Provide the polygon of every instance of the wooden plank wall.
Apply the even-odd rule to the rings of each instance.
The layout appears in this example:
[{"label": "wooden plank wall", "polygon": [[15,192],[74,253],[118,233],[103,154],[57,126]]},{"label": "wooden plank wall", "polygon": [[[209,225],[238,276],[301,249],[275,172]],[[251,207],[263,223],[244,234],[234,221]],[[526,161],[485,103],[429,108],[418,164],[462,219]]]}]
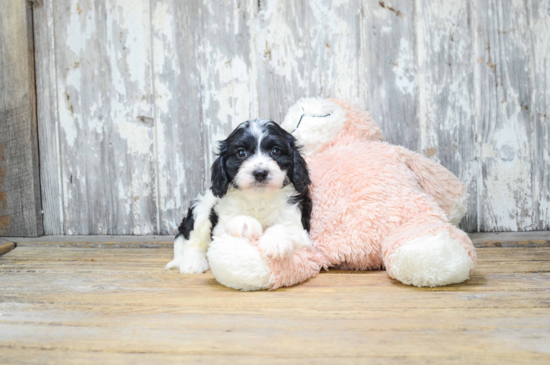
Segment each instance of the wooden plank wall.
[{"label": "wooden plank wall", "polygon": [[288,107],[302,96],[340,97],[370,110],[390,142],[406,146],[444,164],[468,184],[471,207],[461,226],[468,231],[548,230],[550,226],[550,0],[457,0],[383,0],[296,1],[288,0],[229,0],[225,2],[161,0],[44,0],[44,7],[34,11],[44,227],[47,234],[172,234],[189,201],[207,187],[215,143],[240,122],[258,116],[281,121]]},{"label": "wooden plank wall", "polygon": [[39,176],[38,146],[35,91],[32,7],[28,1],[9,0],[0,2],[0,236],[15,236],[36,237],[43,233]]}]

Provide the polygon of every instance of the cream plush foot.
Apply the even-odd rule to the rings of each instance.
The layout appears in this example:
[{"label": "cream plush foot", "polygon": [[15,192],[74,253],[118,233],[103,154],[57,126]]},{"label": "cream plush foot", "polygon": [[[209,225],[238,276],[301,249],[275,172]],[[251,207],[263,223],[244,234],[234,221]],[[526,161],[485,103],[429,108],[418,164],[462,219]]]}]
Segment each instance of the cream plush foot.
[{"label": "cream plush foot", "polygon": [[271,271],[266,262],[261,256],[257,248],[250,243],[250,241],[244,238],[235,237],[229,234],[224,234],[214,237],[209,247],[207,254],[208,259],[212,273],[218,282],[223,285],[235,289],[245,291],[250,291],[268,289],[271,287],[270,283]]},{"label": "cream plush foot", "polygon": [[470,271],[474,268],[474,263],[467,251],[460,243],[458,239],[452,239],[448,231],[442,231],[437,234],[432,236],[424,236],[415,238],[397,248],[391,256],[391,272],[394,278],[405,284],[420,287],[430,287],[443,286],[463,282],[469,278]]}]

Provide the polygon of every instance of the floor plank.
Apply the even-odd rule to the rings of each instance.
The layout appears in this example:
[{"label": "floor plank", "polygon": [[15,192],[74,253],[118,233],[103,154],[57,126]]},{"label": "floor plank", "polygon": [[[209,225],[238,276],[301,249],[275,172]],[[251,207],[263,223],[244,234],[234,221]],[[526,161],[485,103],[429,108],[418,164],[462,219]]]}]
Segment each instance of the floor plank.
[{"label": "floor plank", "polygon": [[117,249],[36,247],[18,247],[0,258],[0,363],[149,363],[153,362],[254,363],[454,363],[548,363],[550,359],[550,247],[478,248],[479,266],[467,283],[439,288],[420,289],[403,285],[388,278],[384,271],[352,272],[337,270],[323,273],[301,285],[275,291],[243,293],[220,286],[210,273],[199,275],[185,275],[162,269],[171,256],[171,249],[121,248]]},{"label": "floor plank", "polygon": [[[154,236],[44,236],[35,238],[7,237],[0,238],[0,242],[13,242],[19,247],[67,247],[90,248],[171,248],[173,244],[173,236],[167,236],[158,235]],[[536,231],[532,232],[501,232],[479,233],[469,233],[470,238],[476,247],[550,247],[550,231]]]}]

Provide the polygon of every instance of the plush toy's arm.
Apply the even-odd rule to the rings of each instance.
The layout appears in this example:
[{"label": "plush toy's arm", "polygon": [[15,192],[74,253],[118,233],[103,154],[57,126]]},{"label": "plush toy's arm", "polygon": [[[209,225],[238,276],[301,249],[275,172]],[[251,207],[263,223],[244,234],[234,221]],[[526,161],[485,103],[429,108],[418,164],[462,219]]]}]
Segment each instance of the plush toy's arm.
[{"label": "plush toy's arm", "polygon": [[438,204],[445,212],[453,224],[458,224],[465,214],[467,210],[467,206],[468,194],[466,185],[461,182],[455,175],[440,164],[429,159],[419,154],[401,147],[400,146],[399,151],[408,167],[412,170],[422,189],[428,194],[434,197]]}]

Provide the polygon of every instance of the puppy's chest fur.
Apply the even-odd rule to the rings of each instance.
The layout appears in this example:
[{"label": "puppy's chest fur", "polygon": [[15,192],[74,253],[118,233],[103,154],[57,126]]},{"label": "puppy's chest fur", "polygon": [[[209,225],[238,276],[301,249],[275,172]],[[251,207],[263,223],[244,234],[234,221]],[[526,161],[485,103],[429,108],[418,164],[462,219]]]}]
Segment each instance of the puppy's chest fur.
[{"label": "puppy's chest fur", "polygon": [[214,235],[224,228],[228,221],[239,215],[245,215],[253,217],[259,221],[264,230],[276,224],[290,224],[293,222],[299,222],[301,217],[301,212],[298,206],[291,200],[298,194],[291,184],[267,196],[248,194],[236,189],[230,189],[224,197],[218,201],[214,208],[213,208],[218,218],[217,223],[213,230]]}]

